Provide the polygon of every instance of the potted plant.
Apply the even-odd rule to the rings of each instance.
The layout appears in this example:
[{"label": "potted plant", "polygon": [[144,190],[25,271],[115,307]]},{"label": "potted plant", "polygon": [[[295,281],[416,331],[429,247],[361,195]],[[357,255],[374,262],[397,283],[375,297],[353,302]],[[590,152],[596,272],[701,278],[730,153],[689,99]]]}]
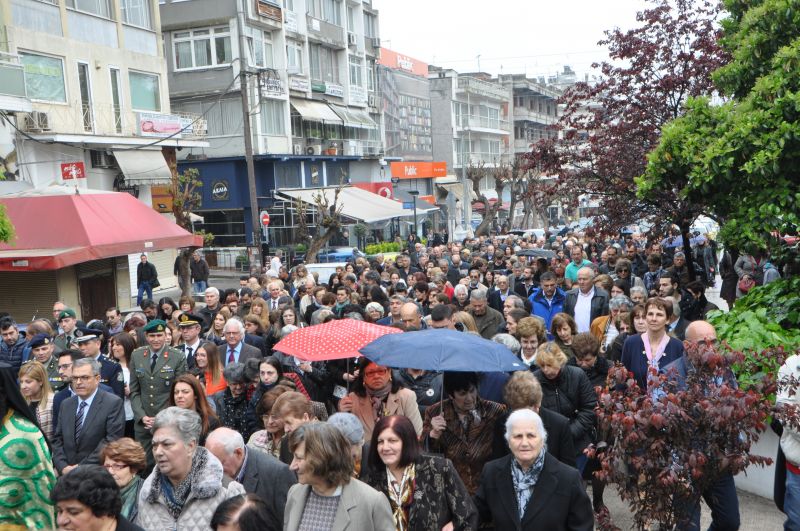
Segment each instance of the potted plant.
[{"label": "potted plant", "polygon": [[328,147],[325,154],[333,156],[338,155],[338,143],[336,142],[331,142]]}]

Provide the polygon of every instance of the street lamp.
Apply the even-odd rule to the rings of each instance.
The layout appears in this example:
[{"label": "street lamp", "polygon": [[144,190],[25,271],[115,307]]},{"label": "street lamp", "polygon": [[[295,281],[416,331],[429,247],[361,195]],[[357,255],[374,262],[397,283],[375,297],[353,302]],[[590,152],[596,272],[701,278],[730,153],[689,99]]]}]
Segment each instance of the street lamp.
[{"label": "street lamp", "polygon": [[420,238],[417,228],[417,208],[416,204],[417,196],[419,195],[419,191],[415,190],[411,190],[406,193],[412,196],[413,204],[414,228],[414,234],[416,238]]}]

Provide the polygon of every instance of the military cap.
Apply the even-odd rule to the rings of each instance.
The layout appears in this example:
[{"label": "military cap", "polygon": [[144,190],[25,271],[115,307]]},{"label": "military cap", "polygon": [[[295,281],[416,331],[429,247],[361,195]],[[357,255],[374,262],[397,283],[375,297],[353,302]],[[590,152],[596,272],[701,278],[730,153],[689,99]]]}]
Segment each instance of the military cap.
[{"label": "military cap", "polygon": [[77,327],[73,334],[75,343],[81,343],[96,339],[101,339],[101,331],[92,328],[84,327]]},{"label": "military cap", "polygon": [[203,321],[202,317],[189,313],[183,313],[178,317],[178,321],[177,325],[180,327],[186,327],[196,325],[202,325]]},{"label": "military cap", "polygon": [[76,311],[70,308],[66,308],[59,313],[58,318],[59,321],[67,317],[77,318]]},{"label": "military cap", "polygon": [[51,344],[53,341],[51,337],[48,334],[42,333],[37,334],[31,339],[29,344],[30,348],[37,348],[42,346]]},{"label": "military cap", "polygon": [[163,320],[155,319],[146,324],[143,328],[144,333],[157,333],[164,332],[166,328],[166,322]]}]

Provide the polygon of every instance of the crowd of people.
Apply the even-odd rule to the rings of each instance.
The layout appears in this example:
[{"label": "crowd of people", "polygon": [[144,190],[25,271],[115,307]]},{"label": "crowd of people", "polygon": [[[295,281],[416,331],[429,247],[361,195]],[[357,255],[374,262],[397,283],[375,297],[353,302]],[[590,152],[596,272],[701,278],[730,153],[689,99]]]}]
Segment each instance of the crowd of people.
[{"label": "crowd of people", "polygon": [[[511,235],[452,242],[413,242],[397,257],[356,258],[327,278],[318,278],[302,264],[289,268],[276,257],[265,272],[241,278],[238,290],[207,287],[208,271],[202,270],[202,305],[192,297],[141,299],[140,310],[123,316],[116,307],[85,322],[61,302],[54,303],[52,319],[38,319],[22,327],[9,316],[0,319],[0,450],[0,477],[16,477],[17,486],[0,490],[3,521],[20,528],[114,529],[463,530],[482,528],[592,530],[595,512],[603,510],[603,484],[592,476],[599,463],[583,451],[598,439],[594,408],[611,366],[620,361],[644,388],[652,367],[661,369],[685,356],[683,341],[713,340],[714,330],[703,319],[714,306],[703,295],[716,274],[717,258],[704,237],[692,251],[634,235],[601,240],[589,231],[533,238]],[[275,350],[276,343],[299,329],[339,319],[354,319],[394,327],[408,334],[424,329],[450,329],[502,343],[529,369],[512,373],[443,372],[381,366],[365,358],[308,362]],[[737,496],[730,479],[715,486],[714,519],[722,529],[738,528]],[[734,265],[754,276],[759,264],[737,259]],[[699,504],[686,528],[699,520]],[[149,281],[138,297],[151,295]]]}]

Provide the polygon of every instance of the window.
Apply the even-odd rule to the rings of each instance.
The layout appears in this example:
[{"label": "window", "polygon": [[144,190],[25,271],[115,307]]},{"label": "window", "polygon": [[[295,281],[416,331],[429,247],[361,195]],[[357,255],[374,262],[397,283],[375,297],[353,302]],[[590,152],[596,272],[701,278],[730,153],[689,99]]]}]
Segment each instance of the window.
[{"label": "window", "polygon": [[132,25],[149,29],[153,29],[152,25],[149,0],[120,0],[120,6],[123,22]]},{"label": "window", "polygon": [[347,30],[351,32],[356,32],[355,21],[355,9],[352,5],[347,5],[346,9],[347,15]]},{"label": "window", "polygon": [[370,92],[376,91],[375,60],[367,60],[367,87]]},{"label": "window", "polygon": [[175,65],[176,70],[183,70],[228,65],[232,60],[232,53],[229,27],[223,26],[211,29],[207,28],[188,31],[174,32],[172,35]]},{"label": "window", "polygon": [[366,37],[372,38],[377,36],[375,16],[365,12],[363,16],[364,22],[364,33]]},{"label": "window", "polygon": [[281,136],[285,134],[284,105],[283,100],[263,99],[260,106],[261,114],[261,122],[263,134]]},{"label": "window", "polygon": [[320,80],[333,83],[339,83],[339,70],[338,55],[337,51],[321,45],[310,44],[311,77],[316,80]]},{"label": "window", "polygon": [[135,110],[160,112],[160,104],[160,98],[159,79],[158,75],[129,71],[129,80],[131,96],[131,106]]},{"label": "window", "polygon": [[361,87],[363,86],[363,60],[357,56],[351,55],[349,57],[349,79],[351,85],[355,85]]},{"label": "window", "polygon": [[113,111],[115,126],[115,131],[118,133],[122,133],[122,110],[121,81],[119,69],[114,68],[110,68],[110,72],[111,88]]},{"label": "window", "polygon": [[287,71],[290,73],[303,73],[303,44],[296,41],[287,40],[286,51],[287,49]]},{"label": "window", "polygon": [[270,32],[257,32],[255,37],[247,37],[247,44],[250,54],[250,58],[253,65],[269,68],[274,68],[274,57],[272,43],[272,37]]},{"label": "window", "polygon": [[102,17],[112,19],[112,12],[109,0],[67,0],[66,5],[77,10],[97,15]]},{"label": "window", "polygon": [[82,118],[85,132],[93,132],[93,118],[91,92],[88,63],[77,63],[78,70],[79,90],[81,101]]},{"label": "window", "polygon": [[341,11],[341,7],[342,5],[340,0],[307,0],[308,13],[313,17],[338,26],[342,26]]},{"label": "window", "polygon": [[33,100],[57,102],[66,103],[66,95],[63,60],[60,58],[38,55],[24,52],[20,52],[21,61],[24,66],[25,74],[25,81],[28,97]]}]

